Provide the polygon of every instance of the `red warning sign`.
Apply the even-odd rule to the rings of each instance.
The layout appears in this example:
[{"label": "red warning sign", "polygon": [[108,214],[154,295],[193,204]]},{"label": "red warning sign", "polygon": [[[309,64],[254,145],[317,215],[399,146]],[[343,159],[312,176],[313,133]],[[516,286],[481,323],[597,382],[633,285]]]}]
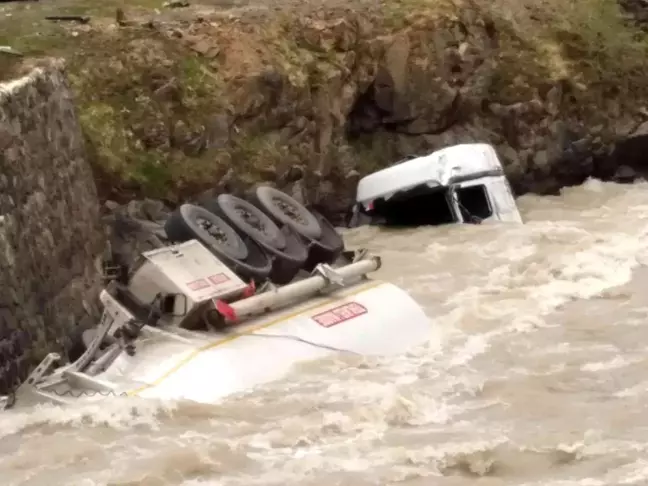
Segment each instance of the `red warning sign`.
[{"label": "red warning sign", "polygon": [[192,281],[187,283],[187,286],[190,290],[195,291],[201,290],[210,286],[209,282],[207,280],[203,279],[197,279],[199,280]]},{"label": "red warning sign", "polygon": [[368,310],[361,304],[354,302],[350,302],[313,316],[312,319],[320,325],[328,328],[362,315],[367,314]]},{"label": "red warning sign", "polygon": [[208,277],[208,279],[213,285],[217,286],[230,281],[230,279],[227,275],[223,273],[219,273]]}]

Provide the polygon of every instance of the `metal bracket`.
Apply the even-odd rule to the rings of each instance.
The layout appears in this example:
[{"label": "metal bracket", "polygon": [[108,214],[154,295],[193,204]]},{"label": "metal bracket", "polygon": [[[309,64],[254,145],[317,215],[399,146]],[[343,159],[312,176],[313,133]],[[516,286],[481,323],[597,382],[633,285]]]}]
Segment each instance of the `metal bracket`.
[{"label": "metal bracket", "polygon": [[122,353],[123,349],[121,343],[117,342],[107,348],[103,353],[103,354],[90,364],[87,367],[84,371],[85,374],[89,376],[94,376],[106,370],[115,360]]},{"label": "metal bracket", "polygon": [[32,372],[24,382],[18,387],[17,392],[26,387],[35,386],[49,373],[52,366],[60,361],[61,357],[58,353],[49,353],[41,362]]},{"label": "metal bracket", "polygon": [[327,282],[327,284],[331,285],[344,286],[345,282],[344,277],[327,264],[318,264],[313,270],[312,274],[322,276]]},{"label": "metal bracket", "polygon": [[104,310],[100,325],[91,344],[90,345],[78,360],[71,365],[71,369],[77,371],[82,371],[91,362],[114,321],[113,317],[109,313],[105,308]]},{"label": "metal bracket", "polygon": [[257,290],[257,294],[259,294],[265,292],[269,292],[274,290],[278,287],[269,280],[266,280]]},{"label": "metal bracket", "polygon": [[352,259],[352,263],[355,263],[364,259],[369,254],[369,250],[365,248],[361,248],[363,249],[356,250]]},{"label": "metal bracket", "polygon": [[49,374],[52,367],[61,360],[61,355],[57,353],[49,353],[40,363],[35,370],[31,372],[27,378],[17,389],[13,397],[0,397],[0,410],[3,410],[13,405],[13,400],[15,400],[18,395],[30,394],[40,395],[41,392],[38,389],[38,383],[43,380],[43,378]]}]

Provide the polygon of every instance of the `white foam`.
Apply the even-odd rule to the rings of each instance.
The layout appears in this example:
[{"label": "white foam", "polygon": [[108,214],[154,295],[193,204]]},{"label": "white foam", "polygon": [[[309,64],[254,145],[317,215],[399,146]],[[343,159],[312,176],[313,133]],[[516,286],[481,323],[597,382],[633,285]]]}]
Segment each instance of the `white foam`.
[{"label": "white foam", "polygon": [[[533,203],[529,224],[520,227],[495,225],[393,233],[370,229],[350,233],[370,246],[384,244],[387,277],[397,279],[428,308],[436,335],[430,344],[396,357],[366,359],[359,362],[338,358],[302,367],[286,379],[261,388],[225,404],[221,415],[176,421],[175,413],[182,417],[182,405],[117,400],[71,408],[39,407],[32,415],[13,412],[0,418],[0,440],[49,424],[70,427],[84,438],[83,426],[100,424],[124,432],[117,441],[102,446],[114,461],[113,471],[95,463],[94,483],[71,480],[67,484],[104,484],[118,481],[135,483],[141,471],[136,465],[144,461],[153,464],[159,454],[175,447],[196,454],[198,464],[217,463],[222,471],[208,478],[210,467],[201,479],[186,479],[183,485],[271,485],[301,484],[336,474],[333,484],[349,475],[348,484],[387,484],[412,475],[436,480],[445,466],[468,455],[468,466],[483,475],[497,458],[506,461],[510,454],[526,453],[523,446],[512,442],[513,435],[533,443],[532,433],[550,444],[536,452],[546,456],[559,449],[591,462],[608,455],[628,456],[628,466],[611,470],[603,477],[583,478],[571,477],[574,468],[557,468],[551,471],[556,481],[531,479],[526,485],[589,486],[647,483],[646,464],[629,456],[648,453],[642,440],[610,440],[610,428],[574,441],[568,423],[562,431],[557,423],[527,423],[527,416],[514,416],[517,406],[504,404],[483,383],[491,378],[517,380],[560,372],[568,364],[570,373],[598,373],[632,364],[633,356],[622,356],[612,343],[543,341],[535,348],[534,333],[553,333],[561,339],[552,311],[569,300],[589,298],[628,281],[648,248],[648,205],[641,203],[646,186],[630,189],[590,180],[584,187],[567,190],[561,197],[527,199]],[[610,398],[640,397],[648,391],[648,382],[610,394]],[[207,454],[217,445],[236,454],[237,460],[219,462],[219,453]],[[503,347],[518,338],[518,354],[505,355],[515,346]],[[228,407],[231,415],[243,414],[245,421],[226,420]],[[77,472],[82,466],[61,465]],[[601,417],[600,427],[612,427]],[[541,360],[543,373],[533,366]],[[136,443],[141,428],[145,437]],[[542,220],[559,216],[561,221]]]},{"label": "white foam", "polygon": [[637,384],[631,387],[625,388],[614,393],[614,396],[620,398],[625,398],[642,396],[648,392],[648,381]]},{"label": "white foam", "polygon": [[170,413],[178,405],[171,402],[164,402],[134,398],[115,398],[92,403],[81,403],[69,406],[63,406],[48,404],[37,405],[32,408],[21,410],[10,410],[0,414],[0,441],[4,437],[17,433],[26,428],[45,424],[77,427],[81,428],[87,426],[102,425],[121,430],[128,430],[138,426],[145,426],[155,430],[159,425],[157,415],[161,412]]},{"label": "white foam", "polygon": [[617,474],[614,474],[615,479],[613,480],[618,484],[622,485],[639,484],[644,485],[648,483],[648,460],[640,459],[622,468],[616,473],[620,473],[621,477],[617,479]]},{"label": "white foam", "polygon": [[607,370],[618,369],[640,361],[642,359],[630,359],[626,357],[622,356],[617,356],[610,360],[594,362],[585,364],[581,366],[581,371],[593,372],[597,372]]}]

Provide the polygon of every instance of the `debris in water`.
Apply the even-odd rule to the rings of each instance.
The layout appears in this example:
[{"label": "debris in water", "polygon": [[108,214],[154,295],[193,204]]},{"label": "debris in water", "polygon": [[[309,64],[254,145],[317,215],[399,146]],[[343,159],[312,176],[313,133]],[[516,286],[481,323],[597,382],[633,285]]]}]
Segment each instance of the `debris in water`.
[{"label": "debris in water", "polygon": [[23,54],[9,46],[0,46],[0,53],[2,53],[17,56],[23,56]]},{"label": "debris in water", "polygon": [[186,7],[190,6],[190,5],[189,1],[185,0],[169,0],[163,4],[163,7],[168,8],[179,8]]},{"label": "debris in water", "polygon": [[46,16],[45,19],[53,21],[62,21],[75,22],[83,24],[86,24],[90,22],[90,16],[63,15],[59,15],[61,16],[55,15],[57,16]]}]

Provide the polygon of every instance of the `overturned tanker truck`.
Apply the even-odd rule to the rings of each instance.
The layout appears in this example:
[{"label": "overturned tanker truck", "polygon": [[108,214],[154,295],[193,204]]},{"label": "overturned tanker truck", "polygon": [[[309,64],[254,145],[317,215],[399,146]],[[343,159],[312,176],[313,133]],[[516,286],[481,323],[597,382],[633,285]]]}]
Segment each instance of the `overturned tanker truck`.
[{"label": "overturned tanker truck", "polygon": [[[307,209],[286,194],[269,187],[259,187],[250,202],[225,193],[202,206],[185,204],[176,209],[164,224],[164,246],[144,253],[134,265],[110,268],[108,284],[99,297],[105,310],[96,328],[84,331],[74,352],[64,359],[53,352],[24,380],[18,380],[16,369],[3,370],[18,385],[11,397],[0,397],[0,407],[49,401],[62,404],[116,395],[185,399],[210,403],[285,375],[294,364],[341,352],[369,355],[399,354],[429,338],[430,322],[420,307],[406,292],[392,284],[370,279],[366,275],[380,268],[380,259],[363,250],[347,251],[339,234],[323,216]],[[366,224],[430,225],[495,221],[522,222],[515,200],[494,148],[486,144],[462,144],[406,160],[364,177],[359,183],[350,226]]]},{"label": "overturned tanker truck", "polygon": [[107,285],[100,295],[104,315],[95,328],[83,332],[82,347],[75,357],[50,353],[10,396],[2,398],[5,408],[45,402],[63,404],[100,399],[109,394],[165,399],[186,399],[208,403],[284,376],[295,363],[342,352],[364,355],[400,353],[429,339],[430,322],[420,307],[407,293],[393,284],[369,279],[367,274],[380,268],[380,259],[363,251],[347,251],[336,229],[317,212],[310,211],[287,195],[271,187],[259,187],[250,201],[224,194],[202,206],[183,204],[172,213],[164,224],[165,246],[143,253],[134,266],[110,268]]}]

